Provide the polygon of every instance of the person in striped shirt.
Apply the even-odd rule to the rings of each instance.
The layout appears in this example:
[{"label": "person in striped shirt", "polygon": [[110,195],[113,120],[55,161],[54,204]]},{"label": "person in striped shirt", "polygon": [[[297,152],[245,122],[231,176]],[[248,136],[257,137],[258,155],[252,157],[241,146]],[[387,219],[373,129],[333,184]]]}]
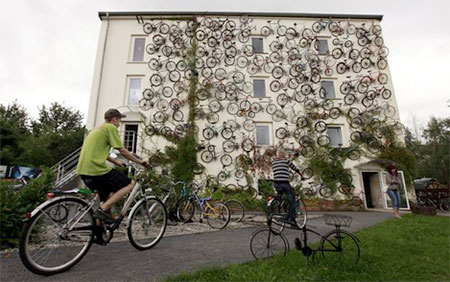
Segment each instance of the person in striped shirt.
[{"label": "person in striped shirt", "polygon": [[296,226],[296,221],[295,219],[296,215],[296,211],[295,198],[294,192],[290,184],[289,179],[290,169],[300,174],[301,175],[300,170],[288,159],[284,150],[280,148],[277,153],[277,158],[272,161],[273,182],[277,193],[281,194],[286,193],[289,204],[289,208],[287,217],[280,219],[286,222]]}]

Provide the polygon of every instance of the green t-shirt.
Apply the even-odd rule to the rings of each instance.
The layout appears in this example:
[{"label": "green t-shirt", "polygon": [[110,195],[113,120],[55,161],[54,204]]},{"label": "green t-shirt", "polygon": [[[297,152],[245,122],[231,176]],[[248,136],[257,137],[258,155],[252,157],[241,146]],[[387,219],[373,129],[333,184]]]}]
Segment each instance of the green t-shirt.
[{"label": "green t-shirt", "polygon": [[90,132],[84,142],[82,147],[78,164],[76,173],[79,175],[85,175],[94,176],[106,174],[111,170],[111,167],[107,165],[106,160],[109,154],[111,148],[120,148],[124,147],[119,135],[117,128],[112,124],[108,123],[104,123]]}]

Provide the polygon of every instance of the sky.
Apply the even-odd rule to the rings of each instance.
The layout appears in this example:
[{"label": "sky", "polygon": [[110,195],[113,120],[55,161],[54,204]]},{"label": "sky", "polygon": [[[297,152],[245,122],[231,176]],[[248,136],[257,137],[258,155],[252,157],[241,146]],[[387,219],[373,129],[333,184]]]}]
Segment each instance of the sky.
[{"label": "sky", "polygon": [[450,1],[446,0],[380,0],[376,1],[358,0],[260,0],[256,1],[240,0],[193,0],[187,1],[169,0],[2,0],[0,14],[0,33],[3,39],[0,45],[0,104],[6,105],[16,100],[26,108],[32,117],[37,118],[40,106],[57,102],[81,111],[87,117],[92,80],[101,23],[98,17],[98,11],[229,11],[274,12],[330,13],[379,14],[385,15],[381,24],[386,45],[390,51],[388,58],[396,97],[402,122],[411,128],[415,122],[417,128],[424,127],[432,115],[441,118],[450,117],[450,88],[447,82],[450,63],[450,31],[448,21],[448,13],[450,9]]}]

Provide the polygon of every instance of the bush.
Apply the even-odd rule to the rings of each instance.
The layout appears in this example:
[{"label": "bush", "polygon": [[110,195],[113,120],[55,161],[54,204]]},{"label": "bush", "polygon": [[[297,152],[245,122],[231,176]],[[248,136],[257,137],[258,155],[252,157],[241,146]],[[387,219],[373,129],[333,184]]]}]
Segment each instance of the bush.
[{"label": "bush", "polygon": [[20,237],[23,221],[26,217],[26,213],[31,211],[41,203],[46,200],[46,193],[52,190],[52,185],[54,178],[52,171],[48,168],[44,170],[39,178],[31,180],[31,182],[25,186],[18,192],[14,191],[8,182],[0,182],[0,242],[1,248],[13,247],[17,246]]}]

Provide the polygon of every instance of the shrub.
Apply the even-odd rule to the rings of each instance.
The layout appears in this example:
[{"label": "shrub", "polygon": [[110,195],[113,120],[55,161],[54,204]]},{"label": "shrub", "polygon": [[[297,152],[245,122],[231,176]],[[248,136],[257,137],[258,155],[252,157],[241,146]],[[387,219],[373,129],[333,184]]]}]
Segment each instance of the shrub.
[{"label": "shrub", "polygon": [[32,180],[19,191],[15,192],[7,182],[0,182],[0,240],[1,248],[17,246],[20,237],[23,221],[26,217],[26,213],[31,211],[46,199],[45,193],[52,190],[52,185],[54,178],[52,171],[46,167],[43,171],[40,177]]}]

